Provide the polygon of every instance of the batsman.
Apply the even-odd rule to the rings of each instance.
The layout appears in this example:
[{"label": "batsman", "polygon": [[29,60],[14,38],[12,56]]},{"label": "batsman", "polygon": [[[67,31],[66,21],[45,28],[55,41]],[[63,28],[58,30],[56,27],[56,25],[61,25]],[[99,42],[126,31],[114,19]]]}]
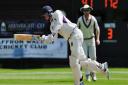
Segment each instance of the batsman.
[{"label": "batsman", "polygon": [[65,16],[63,12],[59,10],[53,11],[52,7],[48,5],[42,7],[42,16],[45,20],[49,20],[51,22],[50,26],[51,34],[50,34],[47,36],[43,35],[41,38],[41,39],[45,44],[52,43],[58,38],[58,34],[59,34],[63,37],[68,41],[70,45],[71,55],[69,57],[69,64],[72,70],[73,74],[74,81],[74,85],[84,85],[81,69],[81,65],[83,68],[87,68],[91,71],[95,71],[100,72],[106,76],[108,78],[109,78],[109,74],[107,62],[103,63],[104,64],[98,63],[98,62],[94,60],[88,59],[84,53],[83,46],[82,48],[83,40],[83,35],[80,29],[78,29],[77,24],[73,23]]}]

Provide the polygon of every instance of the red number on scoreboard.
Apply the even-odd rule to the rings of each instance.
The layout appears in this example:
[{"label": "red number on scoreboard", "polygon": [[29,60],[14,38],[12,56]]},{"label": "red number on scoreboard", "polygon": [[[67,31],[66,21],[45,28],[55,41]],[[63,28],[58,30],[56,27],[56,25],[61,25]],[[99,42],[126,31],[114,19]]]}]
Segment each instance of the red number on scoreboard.
[{"label": "red number on scoreboard", "polygon": [[112,28],[108,28],[107,33],[107,37],[110,41],[113,37],[113,29]]},{"label": "red number on scoreboard", "polygon": [[89,4],[92,8],[93,6],[93,0],[81,0],[81,2],[84,6],[84,4]]},{"label": "red number on scoreboard", "polygon": [[105,0],[105,7],[106,9],[109,5],[110,3],[110,7],[114,9],[117,9],[118,7],[118,0]]}]

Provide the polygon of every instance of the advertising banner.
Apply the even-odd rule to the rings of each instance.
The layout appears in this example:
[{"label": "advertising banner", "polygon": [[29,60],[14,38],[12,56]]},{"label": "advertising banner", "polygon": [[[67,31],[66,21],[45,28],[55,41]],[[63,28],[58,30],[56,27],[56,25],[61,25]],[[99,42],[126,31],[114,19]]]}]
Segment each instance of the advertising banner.
[{"label": "advertising banner", "polygon": [[57,39],[54,43],[45,45],[46,44],[44,44],[40,41],[17,41],[11,38],[1,38],[0,41],[0,58],[58,58],[63,59],[67,58],[67,41],[62,38]]}]

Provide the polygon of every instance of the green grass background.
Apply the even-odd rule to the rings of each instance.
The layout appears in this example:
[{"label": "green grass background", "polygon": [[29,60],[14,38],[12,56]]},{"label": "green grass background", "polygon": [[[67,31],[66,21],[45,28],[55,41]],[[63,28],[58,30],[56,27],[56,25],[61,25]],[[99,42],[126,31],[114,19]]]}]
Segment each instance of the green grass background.
[{"label": "green grass background", "polygon": [[[72,74],[71,69],[67,67],[68,68],[49,68],[33,69],[0,69],[0,85],[74,85],[73,82]],[[128,85],[128,68],[110,68],[110,80],[107,80],[105,76],[98,73],[97,74],[98,80],[95,82],[87,82],[85,79],[85,75],[84,77],[84,81],[85,85]],[[83,74],[84,76],[84,72],[83,70]]]}]

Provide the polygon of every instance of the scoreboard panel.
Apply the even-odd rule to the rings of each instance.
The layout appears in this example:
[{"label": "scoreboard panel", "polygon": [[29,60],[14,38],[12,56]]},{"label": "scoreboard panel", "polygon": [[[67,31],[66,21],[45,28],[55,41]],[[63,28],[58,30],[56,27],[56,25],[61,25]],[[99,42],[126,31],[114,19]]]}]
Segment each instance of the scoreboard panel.
[{"label": "scoreboard panel", "polygon": [[80,0],[82,4],[82,5],[87,4],[88,4],[93,7],[93,8],[97,10],[102,9],[102,10],[105,9],[109,9],[107,8],[117,10],[119,9],[124,10],[124,9],[128,9],[128,0]]}]

